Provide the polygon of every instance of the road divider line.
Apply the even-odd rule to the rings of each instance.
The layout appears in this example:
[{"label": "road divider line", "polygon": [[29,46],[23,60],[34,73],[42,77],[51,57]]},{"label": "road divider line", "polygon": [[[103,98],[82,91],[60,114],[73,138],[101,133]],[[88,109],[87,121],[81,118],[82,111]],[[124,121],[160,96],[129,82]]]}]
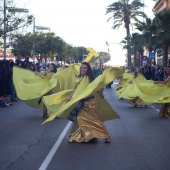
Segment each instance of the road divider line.
[{"label": "road divider line", "polygon": [[72,123],[70,120],[62,132],[58,139],[49,153],[43,162],[39,169],[40,170],[46,170],[51,161],[53,157],[60,145],[63,139],[70,127]]},{"label": "road divider line", "polygon": [[158,109],[154,109],[159,112],[161,110]]}]

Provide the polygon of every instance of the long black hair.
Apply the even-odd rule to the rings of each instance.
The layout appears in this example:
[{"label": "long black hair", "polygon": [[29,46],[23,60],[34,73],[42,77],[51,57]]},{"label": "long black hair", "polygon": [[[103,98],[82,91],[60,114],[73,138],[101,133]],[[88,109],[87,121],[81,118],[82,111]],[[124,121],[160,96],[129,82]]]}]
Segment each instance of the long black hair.
[{"label": "long black hair", "polygon": [[57,71],[56,65],[53,63],[49,64],[53,66],[53,71],[52,72],[56,73]]},{"label": "long black hair", "polygon": [[[87,66],[87,71],[86,76],[88,76],[91,83],[94,79],[94,77],[90,64],[87,62],[84,62],[80,64],[83,64]],[[80,73],[78,77],[81,77],[81,73]],[[80,68],[81,70],[81,67]]]}]

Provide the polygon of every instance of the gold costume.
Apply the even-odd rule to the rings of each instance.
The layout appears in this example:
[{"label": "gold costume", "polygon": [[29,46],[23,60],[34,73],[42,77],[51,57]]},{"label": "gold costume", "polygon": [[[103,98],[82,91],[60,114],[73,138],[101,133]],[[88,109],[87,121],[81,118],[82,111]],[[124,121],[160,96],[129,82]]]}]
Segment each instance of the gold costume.
[{"label": "gold costume", "polygon": [[138,97],[133,98],[135,99],[130,99],[129,98],[128,103],[133,105],[136,106],[146,106],[146,104],[143,100]]},{"label": "gold costume", "polygon": [[79,112],[76,120],[73,124],[72,128],[69,135],[69,142],[87,142],[95,138],[106,139],[110,137],[105,126],[96,110],[96,99],[92,99],[88,101],[85,101],[83,107]]},{"label": "gold costume", "polygon": [[159,114],[159,117],[162,118],[170,118],[170,103],[164,103],[166,104],[162,104]]}]

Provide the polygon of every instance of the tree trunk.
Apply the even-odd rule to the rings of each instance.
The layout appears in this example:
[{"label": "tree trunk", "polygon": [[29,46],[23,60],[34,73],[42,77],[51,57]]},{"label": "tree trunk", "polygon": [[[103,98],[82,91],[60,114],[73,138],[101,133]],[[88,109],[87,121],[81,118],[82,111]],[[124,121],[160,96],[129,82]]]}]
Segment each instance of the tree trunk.
[{"label": "tree trunk", "polygon": [[167,66],[168,60],[168,45],[165,43],[164,42],[163,49],[163,66]]},{"label": "tree trunk", "polygon": [[131,53],[130,40],[130,33],[129,22],[127,23],[125,23],[126,32],[127,36],[127,47],[128,47],[127,52],[127,56],[128,60],[127,58],[128,62],[128,68],[131,67]]},{"label": "tree trunk", "polygon": [[138,64],[137,63],[137,55],[136,48],[135,46],[134,55],[134,65],[136,68]]},{"label": "tree trunk", "polygon": [[140,67],[143,66],[143,52],[140,52],[139,55],[140,55],[139,64]]}]

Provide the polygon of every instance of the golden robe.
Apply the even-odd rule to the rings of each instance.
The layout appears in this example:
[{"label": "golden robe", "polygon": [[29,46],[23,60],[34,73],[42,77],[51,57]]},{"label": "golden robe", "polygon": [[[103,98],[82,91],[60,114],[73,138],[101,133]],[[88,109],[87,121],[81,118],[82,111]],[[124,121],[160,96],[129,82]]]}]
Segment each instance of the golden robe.
[{"label": "golden robe", "polygon": [[164,103],[164,105],[163,103],[159,112],[159,117],[162,118],[170,118],[170,103]]},{"label": "golden robe", "polygon": [[92,139],[98,138],[102,139],[106,139],[110,138],[109,133],[108,133],[106,128],[97,111],[96,104],[96,100],[94,99],[90,99],[92,100],[86,101],[84,102],[83,106],[79,112],[77,118],[75,122],[74,122],[69,135],[69,142],[79,142],[79,143],[83,142],[87,142],[91,140]]}]

